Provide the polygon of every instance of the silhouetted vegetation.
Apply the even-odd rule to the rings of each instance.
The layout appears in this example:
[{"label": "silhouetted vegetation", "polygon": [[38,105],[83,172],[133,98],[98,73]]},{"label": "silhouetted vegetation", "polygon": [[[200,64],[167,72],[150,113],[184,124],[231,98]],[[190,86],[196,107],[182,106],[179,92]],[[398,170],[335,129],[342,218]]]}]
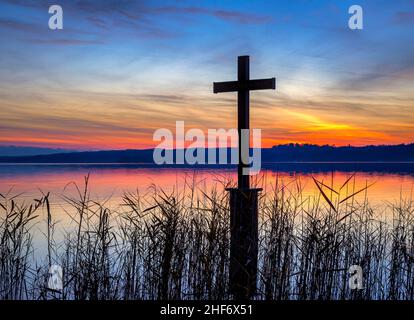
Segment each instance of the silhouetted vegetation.
[{"label": "silhouetted vegetation", "polygon": [[[341,146],[339,147],[327,145],[322,146],[309,144],[293,144],[280,145],[269,148],[262,148],[262,161],[271,163],[284,162],[333,162],[337,161],[341,162],[385,162],[414,161],[414,143],[410,144],[369,146],[358,147],[352,146]],[[29,156],[13,156],[5,157],[0,155],[0,163],[110,163],[130,163],[153,164],[153,149],[145,149],[141,150],[117,150],[95,151],[73,152],[49,154]],[[230,164],[231,154],[231,149],[227,147],[227,163]],[[216,163],[219,163],[219,149],[216,149]],[[208,149],[204,149],[204,159],[208,159]],[[176,149],[173,153],[174,160],[176,158]]]},{"label": "silhouetted vegetation", "polygon": [[[121,209],[112,210],[103,202],[98,202],[90,197],[88,176],[83,186],[75,186],[77,193],[75,197],[63,195],[68,207],[67,212],[74,225],[67,231],[63,241],[57,241],[55,235],[58,224],[47,194],[29,204],[10,194],[0,194],[0,299],[229,299],[228,286],[229,248],[229,216],[227,192],[222,192],[224,186],[219,184],[208,190],[197,187],[192,181],[183,189],[166,193],[152,185],[146,194],[135,191],[124,195]],[[311,197],[304,195],[300,179],[288,184],[278,178],[272,190],[266,190],[260,201],[259,264],[258,299],[414,299],[414,203],[412,199],[401,199],[398,203],[389,204],[393,216],[383,217],[381,208],[371,208],[368,198],[369,185],[359,190],[355,190],[355,176],[351,175],[339,189],[334,189],[332,182],[314,180],[319,195]],[[33,225],[44,219],[47,227],[44,235],[47,245],[46,256],[40,260],[33,245]],[[51,290],[47,287],[49,266],[55,264],[63,267],[63,291]],[[363,272],[363,290],[351,290],[348,285],[349,277],[348,270],[351,265],[361,265]]]}]

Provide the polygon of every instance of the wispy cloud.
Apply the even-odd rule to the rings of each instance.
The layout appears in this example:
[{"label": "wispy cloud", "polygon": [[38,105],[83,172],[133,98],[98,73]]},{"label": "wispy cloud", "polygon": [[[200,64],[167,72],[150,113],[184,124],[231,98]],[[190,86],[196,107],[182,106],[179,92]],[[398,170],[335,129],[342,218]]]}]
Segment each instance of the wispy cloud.
[{"label": "wispy cloud", "polygon": [[209,9],[201,7],[187,7],[169,6],[167,7],[161,7],[152,9],[151,12],[157,13],[172,14],[190,14],[205,15],[215,17],[224,21],[237,23],[244,24],[262,24],[269,23],[273,21],[273,16],[261,15],[255,14],[242,12],[234,10],[217,10]]},{"label": "wispy cloud", "polygon": [[414,22],[414,12],[408,12],[398,11],[400,12],[396,12],[394,16],[394,22],[398,24],[413,24]]},{"label": "wispy cloud", "polygon": [[236,125],[236,94],[212,95],[212,81],[233,80],[237,75],[236,56],[243,54],[251,55],[252,78],[277,76],[277,91],[256,92],[251,95],[252,127],[263,129],[263,138],[266,146],[289,141],[338,144],[394,143],[414,141],[413,88],[414,80],[414,44],[412,40],[413,8],[398,0],[366,5],[366,29],[355,33],[347,28],[347,3],[338,1],[334,7],[330,0],[300,1],[300,6],[288,0],[255,2],[249,1],[195,1],[191,0],[169,1],[154,0],[126,1],[58,0],[64,11],[64,30],[54,32],[47,28],[49,0],[0,0],[0,35],[7,40],[0,43],[0,141],[60,146],[67,145],[105,148],[151,146],[153,130],[161,127],[172,128],[177,120],[184,120],[189,127],[208,128],[230,128]]},{"label": "wispy cloud", "polygon": [[21,39],[24,41],[35,44],[57,45],[92,45],[103,44],[106,42],[94,40],[73,39],[58,38],[54,38],[56,39]]},{"label": "wispy cloud", "polygon": [[20,31],[26,33],[36,33],[47,30],[45,28],[41,28],[37,25],[30,23],[20,21],[11,19],[4,19],[0,18],[0,29],[5,29],[15,31]]}]

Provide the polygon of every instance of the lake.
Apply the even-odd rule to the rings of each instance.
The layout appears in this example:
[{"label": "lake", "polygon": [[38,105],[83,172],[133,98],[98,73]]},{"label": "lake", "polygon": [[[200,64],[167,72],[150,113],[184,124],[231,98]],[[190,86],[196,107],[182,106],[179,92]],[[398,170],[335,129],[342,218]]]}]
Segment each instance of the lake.
[{"label": "lake", "polygon": [[[75,188],[73,182],[82,187],[85,176],[90,175],[91,195],[93,199],[101,200],[110,198],[110,202],[115,203],[120,200],[124,192],[132,192],[138,189],[141,193],[145,193],[152,184],[168,192],[174,190],[183,190],[185,184],[195,182],[198,188],[209,189],[219,181],[229,180],[234,182],[237,177],[234,168],[226,168],[198,167],[194,168],[182,167],[159,167],[151,165],[133,164],[2,164],[0,168],[0,193],[4,194],[8,192],[13,195],[22,193],[22,197],[28,200],[38,196],[42,193],[50,192],[54,205],[61,205],[63,201],[61,195],[75,195]],[[277,164],[264,164],[261,173],[252,179],[269,192],[275,184],[277,178],[285,184],[291,184],[295,181],[300,181],[305,194],[310,195],[318,192],[312,176],[329,186],[340,187],[350,175],[355,174],[355,191],[370,184],[368,194],[369,199],[376,203],[399,200],[401,196],[410,197],[414,186],[414,163],[279,163]]]},{"label": "lake", "polygon": [[[236,176],[234,168],[166,168],[143,165],[107,164],[103,165],[85,164],[55,165],[47,164],[25,165],[9,164],[0,166],[0,193],[9,197],[19,194],[18,203],[29,202],[45,193],[50,192],[50,196],[53,221],[59,223],[53,238],[61,244],[65,234],[75,225],[69,215],[75,213],[62,197],[67,196],[72,197],[76,196],[76,183],[81,189],[86,175],[90,174],[90,183],[91,199],[101,202],[105,200],[105,205],[116,212],[122,212],[122,197],[125,192],[133,192],[138,189],[144,196],[154,184],[168,193],[178,189],[185,193],[192,189],[187,185],[196,184],[196,189],[208,190],[216,186],[221,191],[225,192],[220,182],[228,180],[234,183]],[[370,205],[383,216],[392,218],[392,212],[387,205],[391,203],[397,203],[401,197],[412,199],[414,184],[414,163],[409,163],[281,163],[277,164],[264,164],[264,168],[256,179],[268,195],[278,180],[278,188],[282,184],[286,186],[286,190],[294,192],[299,182],[303,196],[312,199],[320,194],[313,178],[338,191],[350,176],[352,189],[340,193],[341,199],[345,198],[347,194],[363,189],[369,184],[368,193],[360,192],[355,198],[362,201],[367,195]],[[32,227],[34,256],[37,261],[44,264],[47,252],[46,229],[46,213],[43,209],[37,223]],[[324,187],[325,192],[329,194],[329,189]]]},{"label": "lake", "polygon": [[[76,196],[75,184],[82,188],[85,176],[90,175],[90,183],[91,199],[98,201],[106,201],[106,205],[112,209],[119,209],[124,193],[139,190],[140,194],[145,195],[153,184],[167,192],[189,190],[188,184],[196,183],[197,189],[208,190],[216,185],[221,191],[224,187],[217,181],[230,181],[235,182],[236,176],[234,168],[205,168],[199,167],[195,168],[159,167],[153,165],[131,164],[9,164],[0,166],[0,193],[5,194],[9,191],[9,197],[18,194],[22,194],[19,198],[28,201],[38,197],[43,193],[50,193],[52,211],[56,219],[65,221],[68,217],[64,210],[67,205],[61,196]],[[414,187],[414,163],[282,163],[274,164],[263,164],[262,172],[252,179],[268,193],[275,187],[277,177],[280,183],[287,185],[287,189],[295,187],[295,182],[300,181],[304,195],[311,197],[319,193],[312,177],[337,190],[354,173],[353,191],[357,191],[370,184],[367,195],[371,205],[380,206],[388,202],[397,202],[401,197],[410,198]],[[365,198],[365,193],[361,192],[356,198]]]}]

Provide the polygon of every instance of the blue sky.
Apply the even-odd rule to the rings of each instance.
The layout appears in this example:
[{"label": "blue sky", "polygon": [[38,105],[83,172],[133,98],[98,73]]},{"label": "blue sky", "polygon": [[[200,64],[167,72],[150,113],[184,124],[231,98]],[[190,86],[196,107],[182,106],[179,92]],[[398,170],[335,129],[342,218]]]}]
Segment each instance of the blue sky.
[{"label": "blue sky", "polygon": [[[76,148],[100,148],[151,147],[153,131],[161,127],[173,127],[176,120],[185,120],[189,127],[208,128],[235,127],[235,95],[212,95],[212,81],[233,80],[236,76],[236,56],[247,54],[251,56],[251,73],[254,78],[277,76],[277,92],[262,92],[252,95],[252,125],[263,130],[265,145],[289,142],[343,144],[397,143],[414,141],[414,93],[414,1],[405,0],[393,1],[172,1],[4,1],[0,2],[0,106],[0,144],[31,145]],[[364,29],[352,31],[348,27],[348,8],[353,4],[360,4],[364,11]],[[53,3],[63,7],[64,30],[48,30],[48,8]]]}]

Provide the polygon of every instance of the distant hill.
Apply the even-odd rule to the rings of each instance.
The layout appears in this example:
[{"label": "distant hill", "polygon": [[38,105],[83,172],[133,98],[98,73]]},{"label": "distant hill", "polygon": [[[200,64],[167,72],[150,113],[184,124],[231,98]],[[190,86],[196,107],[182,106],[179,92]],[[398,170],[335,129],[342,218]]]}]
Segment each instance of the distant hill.
[{"label": "distant hill", "polygon": [[153,149],[147,149],[145,150],[120,150],[98,151],[70,152],[72,153],[60,153],[44,155],[17,157],[0,157],[0,162],[3,163],[7,162],[20,163],[153,163]]},{"label": "distant hill", "polygon": [[15,146],[11,145],[9,146],[0,146],[0,157],[4,157],[8,156],[15,157],[25,156],[44,155],[60,153],[72,153],[77,151],[75,150],[60,149],[50,148],[30,147],[26,146]]},{"label": "distant hill", "polygon": [[338,161],[351,162],[362,162],[366,161],[379,162],[414,161],[414,143],[410,144],[390,145],[368,146],[359,147],[349,146],[336,147],[327,145],[322,146],[306,144],[302,145],[296,144],[281,145],[268,149],[262,150],[262,158],[265,163],[267,161],[272,162],[297,161],[304,162],[308,161],[313,162],[329,161],[334,162]]},{"label": "distant hill", "polygon": [[[414,144],[389,145],[356,147],[350,146],[342,147],[309,145],[290,144],[286,145],[280,145],[269,148],[262,149],[262,162],[352,162],[405,162],[414,161]],[[153,149],[145,149],[143,150],[122,150],[100,151],[72,152],[47,154],[31,156],[18,156],[0,157],[0,163],[140,163],[153,164]],[[226,152],[230,155],[230,148]]]}]

